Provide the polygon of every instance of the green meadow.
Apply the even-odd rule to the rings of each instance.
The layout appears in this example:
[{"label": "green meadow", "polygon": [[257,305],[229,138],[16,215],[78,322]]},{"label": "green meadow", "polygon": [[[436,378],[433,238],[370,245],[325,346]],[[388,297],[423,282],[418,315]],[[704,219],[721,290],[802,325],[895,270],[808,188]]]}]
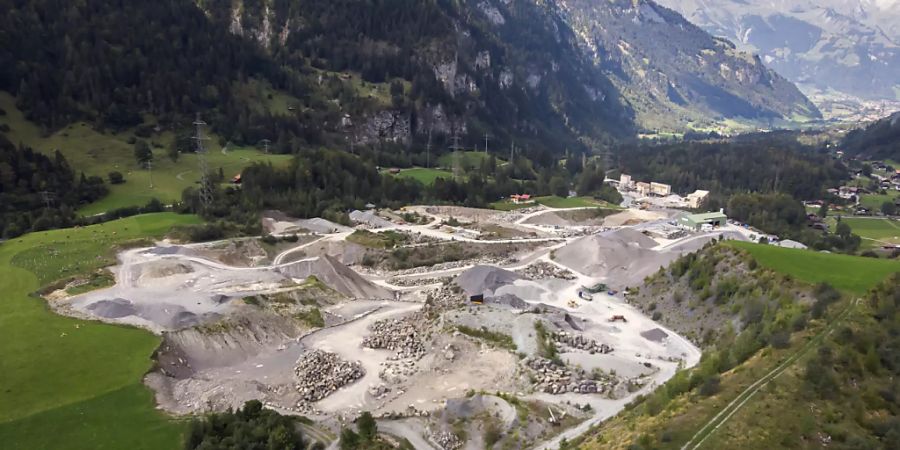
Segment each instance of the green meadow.
[{"label": "green meadow", "polygon": [[774,246],[732,241],[727,244],[747,251],[763,266],[808,283],[828,282],[836,288],[860,295],[887,278],[892,274],[900,271],[900,261],[862,257],[784,248]]},{"label": "green meadow", "polygon": [[179,447],[183,425],[155,409],[152,394],[142,383],[142,377],[151,367],[151,354],[159,344],[159,338],[144,330],[68,318],[53,313],[42,299],[32,296],[41,287],[60,279],[92,272],[113,262],[116,249],[145,239],[162,237],[174,226],[200,223],[199,217],[161,213],[133,217],[90,227],[34,233],[0,244],[0,375],[0,441],[7,449],[170,449]]},{"label": "green meadow", "polygon": [[[151,198],[156,198],[167,204],[180,200],[183,190],[199,183],[200,177],[197,155],[190,153],[180,155],[177,161],[172,161],[166,153],[174,135],[168,131],[148,140],[154,154],[152,171],[139,167],[135,160],[133,146],[127,142],[133,133],[127,132],[116,134],[98,132],[85,122],[76,122],[47,135],[40,127],[28,121],[15,106],[14,98],[7,93],[0,91],[0,106],[8,113],[0,118],[0,123],[10,126],[9,139],[15,143],[22,143],[46,154],[51,154],[58,149],[66,158],[72,168],[88,175],[96,175],[106,179],[110,193],[104,198],[79,210],[80,214],[88,216],[123,207],[145,205]],[[257,162],[270,162],[277,165],[288,165],[291,155],[268,155],[252,147],[221,146],[213,134],[208,142],[208,165],[214,174],[221,170],[227,181],[245,167]],[[122,173],[126,181],[122,184],[113,185],[108,182],[108,174],[114,171]]]},{"label": "green meadow", "polygon": [[404,169],[396,176],[401,177],[414,179],[427,186],[433,185],[438,178],[443,178],[448,180],[453,178],[453,174],[449,171],[439,169],[423,168],[412,168],[410,169]]}]

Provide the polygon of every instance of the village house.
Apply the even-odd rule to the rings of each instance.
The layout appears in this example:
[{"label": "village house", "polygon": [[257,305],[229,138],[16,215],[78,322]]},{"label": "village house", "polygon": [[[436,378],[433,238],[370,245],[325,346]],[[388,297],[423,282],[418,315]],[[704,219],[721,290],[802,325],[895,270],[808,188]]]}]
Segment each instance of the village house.
[{"label": "village house", "polygon": [[533,202],[532,198],[530,194],[515,194],[510,197],[513,204],[519,205],[520,204],[527,204]]}]

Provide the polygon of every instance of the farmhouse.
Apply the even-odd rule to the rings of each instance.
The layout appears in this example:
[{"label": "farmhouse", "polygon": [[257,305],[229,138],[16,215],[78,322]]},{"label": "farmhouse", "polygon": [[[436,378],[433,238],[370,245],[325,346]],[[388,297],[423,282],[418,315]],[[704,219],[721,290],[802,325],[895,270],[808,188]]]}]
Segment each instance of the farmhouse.
[{"label": "farmhouse", "polygon": [[515,194],[510,196],[510,198],[513,203],[519,205],[517,204],[522,204],[531,203],[532,199],[530,194]]}]

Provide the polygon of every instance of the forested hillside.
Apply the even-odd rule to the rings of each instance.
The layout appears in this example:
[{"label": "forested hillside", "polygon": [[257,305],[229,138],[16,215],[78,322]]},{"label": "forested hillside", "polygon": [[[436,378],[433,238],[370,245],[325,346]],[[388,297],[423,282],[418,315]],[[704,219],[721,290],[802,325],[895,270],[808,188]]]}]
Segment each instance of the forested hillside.
[{"label": "forested hillside", "polygon": [[781,192],[802,200],[822,198],[827,188],[837,186],[848,177],[846,167],[826,154],[818,153],[816,149],[799,144],[796,140],[763,134],[748,138],[717,142],[683,142],[655,145],[640,144],[620,146],[619,152],[622,170],[638,180],[650,180],[671,184],[676,191],[686,193],[698,189],[709,190],[721,199],[738,192]]},{"label": "forested hillside", "polygon": [[645,130],[699,128],[720,125],[728,119],[741,121],[754,120],[761,122],[783,118],[798,120],[821,118],[820,112],[794,85],[764,65],[759,57],[736,49],[733,43],[713,36],[702,30],[677,13],[661,6],[651,0],[556,0],[561,13],[578,35],[585,52],[613,81],[634,108],[638,121]]},{"label": "forested hillside", "polygon": [[30,231],[39,231],[62,226],[70,226],[74,217],[74,209],[79,205],[94,201],[106,194],[106,188],[102,179],[95,177],[78,176],[58,151],[52,159],[27,147],[18,147],[9,142],[4,135],[0,132],[0,239],[14,237]]},{"label": "forested hillside", "polygon": [[520,152],[534,156],[587,148],[585,142],[602,142],[631,133],[631,116],[608,81],[582,60],[570,32],[532,3],[517,2],[501,27],[495,27],[489,15],[473,14],[472,5],[441,1],[310,1],[304,2],[251,0],[240,2],[172,0],[141,2],[130,0],[92,0],[80,2],[2,0],[0,23],[0,89],[13,93],[29,118],[51,130],[84,118],[105,129],[120,130],[144,124],[182,131],[198,112],[223,139],[250,146],[268,138],[279,153],[323,145],[350,150],[353,145],[384,144],[387,151],[423,146],[431,134],[435,148],[445,149],[451,134],[459,133],[463,145],[482,145],[485,132],[495,147],[507,148],[515,141]]},{"label": "forested hillside", "polygon": [[[900,446],[900,405],[897,400],[897,327],[900,308],[900,273],[879,282],[861,273],[873,272],[875,260],[758,246],[749,254],[729,244],[720,244],[685,257],[650,278],[629,300],[693,337],[705,350],[699,366],[680,372],[664,385],[574,442],[565,443],[561,448],[650,450],[655,449],[718,448],[763,449],[784,448],[891,449]],[[806,284],[848,265],[854,271],[833,286],[826,283]],[[757,253],[771,253],[764,263]],[[891,272],[887,265],[879,273]]]},{"label": "forested hillside", "polygon": [[847,134],[841,145],[841,149],[849,155],[859,156],[863,159],[887,159],[900,162],[900,111],[886,118],[873,123],[864,128],[854,130]]}]

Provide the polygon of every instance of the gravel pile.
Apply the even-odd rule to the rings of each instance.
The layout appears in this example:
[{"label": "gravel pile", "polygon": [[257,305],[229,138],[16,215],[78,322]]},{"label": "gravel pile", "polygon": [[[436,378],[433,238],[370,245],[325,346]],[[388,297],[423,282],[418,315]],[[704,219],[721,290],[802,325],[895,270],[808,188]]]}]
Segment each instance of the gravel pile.
[{"label": "gravel pile", "polygon": [[423,312],[434,312],[438,313],[449,310],[455,309],[468,304],[468,300],[464,294],[447,285],[427,291],[427,298],[425,307],[423,308]]},{"label": "gravel pile", "polygon": [[385,228],[393,226],[391,222],[379,216],[373,210],[365,211],[354,210],[349,215],[350,220],[357,223],[373,228]]},{"label": "gravel pile", "polygon": [[613,348],[605,344],[598,344],[596,340],[583,338],[585,337],[578,334],[561,331],[557,333],[551,333],[551,337],[557,342],[568,348],[587,351],[591,354],[601,353],[599,354],[607,354],[612,352]]},{"label": "gravel pile", "polygon": [[550,360],[538,357],[525,359],[525,365],[535,372],[536,386],[536,390],[554,395],[569,393],[589,394],[601,392],[605,389],[594,380],[585,378],[583,373],[576,373],[563,366],[561,366]]},{"label": "gravel pile", "polygon": [[394,276],[405,275],[415,275],[430,272],[449,270],[475,264],[488,265],[506,265],[515,262],[511,257],[507,256],[502,257],[496,256],[484,256],[472,259],[468,259],[437,264],[430,266],[424,266],[392,272]]},{"label": "gravel pile", "polygon": [[416,324],[419,320],[414,316],[401,319],[388,319],[375,322],[370,329],[372,333],[364,338],[362,345],[367,348],[392,350],[397,351],[393,359],[420,359],[425,353],[425,347],[420,337]]},{"label": "gravel pile", "polygon": [[342,360],[336,354],[318,350],[314,350],[302,356],[297,362],[295,369],[297,380],[296,388],[301,395],[301,403],[312,403],[321,400],[344,386],[356,381],[364,375],[364,371],[359,363],[355,361],[351,362]]},{"label": "gravel pile", "polygon": [[483,294],[487,296],[492,296],[495,291],[501,287],[511,284],[522,278],[519,274],[496,267],[484,265],[479,265],[468,270],[459,275],[455,281],[458,286],[469,295],[478,295]]},{"label": "gravel pile", "polygon": [[438,432],[432,435],[431,439],[440,446],[443,450],[454,450],[458,449],[462,447],[463,443],[458,436],[451,432],[447,431],[441,431],[443,432]]},{"label": "gravel pile", "polygon": [[395,286],[405,287],[422,286],[437,284],[444,284],[452,280],[452,277],[430,278],[420,278],[416,279],[395,277],[388,280],[388,283]]},{"label": "gravel pile", "polygon": [[379,373],[379,377],[386,382],[396,384],[404,382],[417,372],[416,361],[409,359],[404,360],[387,361],[382,364],[382,368]]},{"label": "gravel pile", "polygon": [[550,279],[551,278],[567,280],[573,280],[577,278],[571,271],[557,267],[558,266],[542,261],[538,261],[518,272],[526,278],[532,280]]}]

